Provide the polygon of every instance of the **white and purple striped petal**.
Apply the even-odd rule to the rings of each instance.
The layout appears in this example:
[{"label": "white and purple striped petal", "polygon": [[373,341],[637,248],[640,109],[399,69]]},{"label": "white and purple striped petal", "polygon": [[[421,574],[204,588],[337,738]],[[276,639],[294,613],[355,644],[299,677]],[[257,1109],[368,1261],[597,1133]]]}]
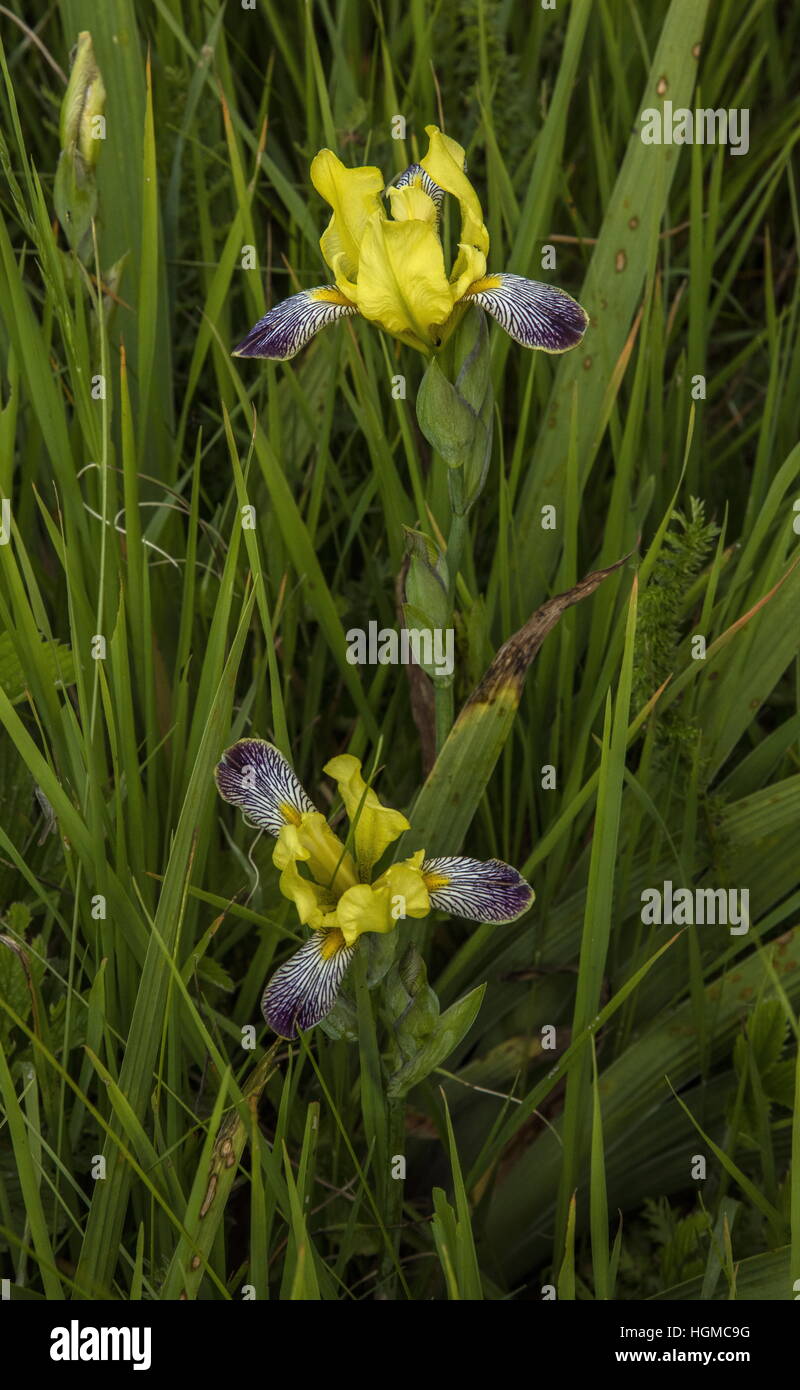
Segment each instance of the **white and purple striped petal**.
[{"label": "white and purple striped petal", "polygon": [[325,1018],[335,1003],[340,985],[353,957],[356,947],[346,945],[340,931],[334,930],[316,930],[309,940],[281,966],[268,983],[262,999],[262,1012],[269,1026],[281,1037],[294,1041],[298,1029],[307,1030]]},{"label": "white and purple striped petal", "polygon": [[355,315],[359,310],[334,286],[322,286],[300,292],[277,304],[256,324],[233,351],[232,356],[284,360],[294,357],[318,331],[341,318]]},{"label": "white and purple striped petal", "polygon": [[437,184],[420,164],[412,163],[394,182],[393,186],[399,188],[412,184],[418,179],[422,190],[432,199],[438,215],[441,211],[444,197],[444,190]]},{"label": "white and purple striped petal", "polygon": [[261,739],[244,738],[226,750],[215,771],[217,788],[224,799],[242,810],[247,823],[265,830],[276,838],[285,825],[298,822],[301,814],[316,810],[287,760],[275,746]]},{"label": "white and purple striped petal", "polygon": [[534,891],[514,867],[496,859],[481,861],[467,857],[440,857],[423,860],[422,872],[433,908],[470,920],[483,923],[513,921],[527,911],[534,899]]},{"label": "white and purple striped petal", "polygon": [[523,346],[552,353],[562,353],[578,345],[586,332],[589,318],[582,307],[564,291],[554,286],[507,273],[486,276],[463,294],[463,300],[475,302],[491,315],[512,338]]}]

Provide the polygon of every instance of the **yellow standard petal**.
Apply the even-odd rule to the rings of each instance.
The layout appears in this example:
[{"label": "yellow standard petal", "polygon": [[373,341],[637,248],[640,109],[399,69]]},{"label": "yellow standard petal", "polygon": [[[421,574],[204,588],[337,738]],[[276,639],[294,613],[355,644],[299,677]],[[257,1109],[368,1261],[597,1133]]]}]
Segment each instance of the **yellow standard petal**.
[{"label": "yellow standard petal", "polygon": [[347,168],[330,149],[322,149],[311,163],[311,180],[316,190],[334,210],[330,222],[320,241],[321,250],[327,263],[338,277],[354,281],[358,272],[361,240],[368,222],[373,216],[384,217],[381,199],[384,186],[383,174],[376,167],[362,166],[355,168]]},{"label": "yellow standard petal", "polygon": [[[465,151],[461,145],[441,132],[435,125],[425,127],[430,141],[428,151],[420,164],[439,187],[459,200],[461,212],[461,230],[459,242],[487,255],[489,247],[489,236],[483,221],[481,205],[475,190],[464,172],[466,160]],[[452,278],[457,279],[464,269],[461,252],[455,264]]]},{"label": "yellow standard petal", "polygon": [[395,222],[372,216],[362,239],[357,283],[353,297],[362,315],[398,337],[409,336],[424,349],[439,345],[440,335],[436,330],[447,321],[453,308],[454,296],[445,272],[442,248],[434,223],[414,219]]},{"label": "yellow standard petal", "polygon": [[282,872],[289,864],[304,861],[317,885],[325,889],[334,901],[339,894],[358,881],[353,858],[330,828],[321,812],[314,811],[301,814],[296,823],[284,826],[277,837],[272,861]]},{"label": "yellow standard petal", "polygon": [[360,760],[347,753],[331,759],[323,770],[336,781],[349,818],[355,827],[353,839],[359,876],[365,880],[388,846],[410,827],[408,820],[399,812],[383,805],[374,791],[368,787],[362,775]]}]

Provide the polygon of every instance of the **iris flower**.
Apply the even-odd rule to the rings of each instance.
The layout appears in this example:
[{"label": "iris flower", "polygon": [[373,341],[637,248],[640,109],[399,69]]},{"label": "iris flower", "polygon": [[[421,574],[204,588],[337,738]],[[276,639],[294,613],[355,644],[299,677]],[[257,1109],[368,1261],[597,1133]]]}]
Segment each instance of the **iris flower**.
[{"label": "iris flower", "polygon": [[285,757],[270,743],[247,737],[227,749],[216,769],[216,784],[223,799],[242,809],[246,822],[274,836],[273,864],[280,870],[280,891],[294,904],[301,923],[312,928],[311,937],[271,976],[262,999],[262,1012],[275,1033],[290,1040],[321,1021],[331,1010],[362,934],[391,932],[403,917],[423,918],[435,908],[480,923],[512,922],[529,908],[535,894],[516,869],[496,859],[485,861],[464,857],[426,857],[423,849],[390,866],[373,879],[373,870],[390,844],[411,827],[404,814],[383,805],[362,777],[360,760],[346,754],[332,758],[323,770],[336,781],[352,827],[345,846],[312,803]]},{"label": "iris flower", "polygon": [[[320,243],[323,256],[333,275],[335,283],[302,291],[274,306],[252,329],[234,351],[235,356],[285,360],[294,356],[319,330],[341,318],[358,314],[428,356],[445,344],[468,304],[479,304],[519,344],[557,354],[578,345],[589,323],[583,308],[561,289],[512,274],[487,272],[489,239],[479,199],[465,172],[465,152],[460,145],[433,125],[426,127],[430,147],[421,162],[413,164],[386,190],[380,169],[369,166],[348,168],[327,148],[317,154],[311,164],[311,182],[333,211]],[[458,200],[461,221],[457,256],[448,274],[438,225],[445,193]],[[387,215],[383,193],[387,195],[391,212]]]}]

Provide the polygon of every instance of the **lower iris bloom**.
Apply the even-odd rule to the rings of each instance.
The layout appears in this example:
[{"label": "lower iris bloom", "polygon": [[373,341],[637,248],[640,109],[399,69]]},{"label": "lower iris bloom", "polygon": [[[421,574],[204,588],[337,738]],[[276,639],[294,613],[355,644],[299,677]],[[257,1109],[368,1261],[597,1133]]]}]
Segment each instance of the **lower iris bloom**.
[{"label": "lower iris bloom", "polygon": [[217,787],[224,799],[241,809],[246,821],[276,838],[272,861],[280,871],[280,891],[294,903],[301,923],[313,929],[309,940],[274,973],[261,1000],[264,1017],[277,1034],[288,1039],[320,1022],[331,1010],[363,933],[389,933],[403,917],[423,918],[435,908],[480,923],[513,921],[529,908],[535,894],[516,869],[498,860],[481,861],[465,857],[426,857],[423,849],[372,878],[372,871],[390,844],[411,827],[403,814],[383,805],[362,777],[360,760],[348,754],[334,757],[323,770],[335,779],[352,827],[345,845],[310,800],[287,760],[272,744],[247,737],[226,750],[215,771]]},{"label": "lower iris bloom", "polygon": [[[299,292],[274,307],[252,328],[233,355],[283,360],[293,357],[320,329],[341,318],[357,314],[429,356],[446,342],[469,303],[479,304],[518,344],[558,354],[579,344],[589,323],[584,309],[561,289],[512,274],[487,272],[489,238],[478,197],[465,172],[465,149],[433,125],[426,127],[430,147],[419,164],[413,164],[386,190],[380,169],[369,166],[348,168],[328,148],[319,152],[311,163],[311,183],[332,208],[331,220],[319,243],[335,283]],[[449,271],[445,264],[439,218],[446,193],[458,201],[461,220],[457,255]],[[390,216],[384,205],[384,192],[390,203]]]}]

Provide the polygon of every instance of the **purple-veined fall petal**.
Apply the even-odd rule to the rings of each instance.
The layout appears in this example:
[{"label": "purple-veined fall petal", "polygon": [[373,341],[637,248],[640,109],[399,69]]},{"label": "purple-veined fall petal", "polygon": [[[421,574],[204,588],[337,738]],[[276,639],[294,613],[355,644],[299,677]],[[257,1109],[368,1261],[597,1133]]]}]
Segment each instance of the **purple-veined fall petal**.
[{"label": "purple-veined fall petal", "polygon": [[301,814],[316,810],[287,760],[275,746],[261,739],[244,738],[226,750],[215,771],[216,784],[223,798],[241,809],[247,822],[277,837],[284,825],[298,822]]},{"label": "purple-veined fall petal", "polygon": [[335,286],[322,286],[300,292],[278,303],[255,325],[233,351],[233,356],[286,360],[295,356],[318,331],[341,318],[355,315],[358,311],[355,305],[349,302]]},{"label": "purple-veined fall petal", "polygon": [[582,306],[564,291],[551,285],[526,279],[513,274],[505,273],[486,276],[472,286],[463,296],[463,301],[477,302],[517,342],[526,347],[553,353],[562,353],[578,345],[586,332],[588,317]]},{"label": "purple-veined fall petal", "polygon": [[481,861],[471,857],[432,857],[423,861],[422,870],[432,907],[472,921],[501,923],[515,920],[529,908],[534,899],[534,891],[514,867],[496,859]]},{"label": "purple-veined fall petal", "polygon": [[341,982],[352,960],[356,947],[346,945],[340,931],[334,930],[317,930],[272,976],[262,998],[262,1011],[268,1024],[279,1036],[292,1040],[296,1038],[298,1028],[305,1031],[320,1022],[331,1010],[336,1000]]}]

